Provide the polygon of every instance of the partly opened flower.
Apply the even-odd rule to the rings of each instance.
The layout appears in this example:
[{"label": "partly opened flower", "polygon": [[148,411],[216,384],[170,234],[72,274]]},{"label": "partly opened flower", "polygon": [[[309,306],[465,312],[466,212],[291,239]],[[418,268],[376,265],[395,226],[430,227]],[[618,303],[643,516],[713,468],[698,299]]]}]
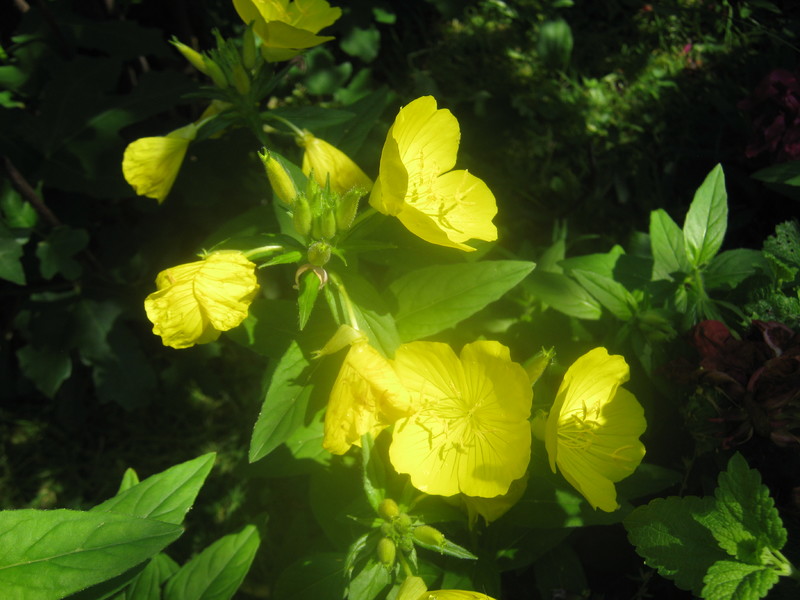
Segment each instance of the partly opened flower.
[{"label": "partly opened flower", "polygon": [[333,454],[345,454],[353,444],[360,445],[361,436],[368,433],[374,437],[387,426],[411,412],[410,398],[388,361],[364,339],[357,339],[350,347],[332,389],[325,417],[323,447]]},{"label": "partly opened flower", "polygon": [[390,449],[390,460],[399,473],[408,473],[414,486],[426,493],[448,496],[459,493],[482,497],[493,497],[507,493],[512,482],[525,474],[530,458],[530,426],[528,420],[533,396],[527,374],[520,365],[511,361],[508,348],[496,342],[480,341],[464,346],[459,359],[448,345],[434,342],[415,342],[399,346],[393,364],[400,380],[410,393],[412,403],[420,407],[415,413],[396,424]]},{"label": "partly opened flower", "polygon": [[197,136],[197,125],[191,124],[174,131],[163,137],[148,137],[138,139],[128,145],[123,156],[122,168],[125,179],[134,189],[138,195],[154,198],[161,202],[167,197],[179,172],[190,142]]},{"label": "partly opened flower", "polygon": [[328,36],[320,36],[316,35],[321,29],[334,23],[341,15],[341,8],[333,7],[325,0],[234,0],[234,6],[238,14],[246,24],[254,22],[254,29],[262,41],[266,60],[277,61],[286,60],[298,54],[301,49],[310,48],[335,38]]},{"label": "partly opened flower", "polygon": [[475,249],[463,242],[473,239],[491,241],[497,239],[497,231],[491,220],[497,211],[495,198],[485,183],[465,170],[452,170],[455,164],[460,137],[459,123],[449,110],[437,109],[436,100],[429,95],[417,99],[401,109],[387,136],[380,162],[380,171],[369,200],[371,205],[381,213],[396,216],[414,234],[431,243],[470,251]]},{"label": "partly opened flower", "polygon": [[629,379],[629,367],[622,356],[609,354],[605,348],[596,348],[578,359],[568,370],[559,389],[546,424],[545,441],[551,468],[555,472],[557,466],[566,480],[587,499],[591,506],[609,512],[618,509],[614,484],[632,474],[640,463],[645,453],[645,448],[638,438],[647,429],[641,405],[631,393],[619,386]]},{"label": "partly opened flower", "polygon": [[302,137],[297,140],[305,149],[302,164],[302,170],[305,175],[310,175],[313,169],[314,179],[324,188],[329,177],[332,191],[343,194],[355,187],[362,189],[365,195],[372,187],[372,182],[354,161],[349,158],[345,153],[327,142],[315,136],[305,130]]},{"label": "partly opened flower", "polygon": [[212,341],[218,338],[221,331],[229,330],[239,325],[247,316],[249,306],[258,289],[255,271],[256,265],[248,260],[241,252],[234,250],[224,250],[211,253],[202,260],[166,269],[157,276],[156,282],[158,290],[145,299],[145,309],[148,317],[154,324],[153,332],[161,337],[164,345],[176,348],[183,348]]}]

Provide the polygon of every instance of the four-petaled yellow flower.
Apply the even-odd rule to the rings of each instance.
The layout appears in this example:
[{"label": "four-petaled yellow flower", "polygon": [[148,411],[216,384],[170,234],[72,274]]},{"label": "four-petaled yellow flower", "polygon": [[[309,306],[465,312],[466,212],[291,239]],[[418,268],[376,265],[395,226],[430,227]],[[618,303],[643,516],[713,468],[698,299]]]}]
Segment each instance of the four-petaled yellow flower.
[{"label": "four-petaled yellow flower", "polygon": [[298,54],[300,50],[313,47],[335,38],[315,35],[322,29],[334,23],[341,15],[341,8],[333,7],[325,0],[234,0],[234,6],[241,19],[247,24],[254,22],[255,33],[261,38],[263,45],[262,50],[267,60],[274,61],[286,60]]},{"label": "four-petaled yellow flower", "polygon": [[458,121],[449,110],[437,109],[436,100],[429,95],[417,99],[401,109],[387,136],[381,156],[379,174],[368,202],[379,212],[397,217],[411,232],[430,243],[472,251],[472,247],[464,243],[471,239],[491,241],[497,239],[497,231],[491,220],[497,212],[495,198],[485,183],[465,170],[451,170],[455,165],[460,136]]},{"label": "four-petaled yellow flower", "polygon": [[166,269],[157,276],[156,283],[158,290],[147,297],[144,304],[147,315],[154,325],[153,332],[161,337],[164,345],[176,348],[184,348],[213,341],[219,337],[221,331],[229,330],[239,325],[247,316],[249,306],[258,289],[255,271],[256,265],[248,260],[241,251],[223,250],[210,253],[202,260]]},{"label": "four-petaled yellow flower", "polygon": [[190,124],[161,137],[149,137],[137,139],[126,147],[123,158],[122,167],[124,177],[138,195],[154,198],[160,203],[167,197],[179,172],[190,142],[196,137],[198,127],[194,124]]},{"label": "four-petaled yellow flower", "polygon": [[343,152],[329,143],[315,136],[307,131],[303,131],[303,136],[298,138],[298,143],[305,148],[302,164],[302,172],[308,176],[313,172],[315,179],[323,189],[329,176],[331,190],[338,193],[343,194],[355,187],[360,188],[365,195],[372,187],[372,182],[358,165]]},{"label": "four-petaled yellow flower", "polygon": [[480,341],[465,345],[459,359],[448,345],[434,342],[417,342],[401,345],[396,354],[393,364],[401,382],[410,391],[412,403],[419,407],[415,413],[396,423],[390,448],[390,460],[398,472],[409,474],[413,485],[425,493],[447,496],[462,493],[472,496],[493,497],[507,493],[512,482],[525,474],[530,458],[530,425],[528,421],[532,399],[531,387],[525,369],[510,359],[509,349],[497,342]]},{"label": "four-petaled yellow flower", "polygon": [[629,379],[629,367],[622,356],[609,354],[605,348],[596,348],[579,358],[566,372],[545,427],[545,442],[551,468],[555,472],[557,466],[566,480],[594,507],[610,513],[618,508],[614,483],[632,474],[640,463],[645,453],[645,448],[638,438],[646,430],[646,423],[641,405],[631,393],[619,386]]},{"label": "four-petaled yellow flower", "polygon": [[333,454],[345,454],[353,444],[360,445],[361,436],[368,433],[374,437],[387,426],[413,412],[409,394],[387,360],[364,339],[357,339],[350,347],[332,389],[325,417],[323,447]]}]

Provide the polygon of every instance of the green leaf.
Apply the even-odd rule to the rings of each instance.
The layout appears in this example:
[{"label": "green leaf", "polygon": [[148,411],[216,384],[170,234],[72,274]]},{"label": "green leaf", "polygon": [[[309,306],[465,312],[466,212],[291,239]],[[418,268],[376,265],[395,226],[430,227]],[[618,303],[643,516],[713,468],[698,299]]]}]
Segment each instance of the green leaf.
[{"label": "green leaf", "polygon": [[299,560],[288,567],[279,577],[275,587],[275,600],[341,600],[342,594],[344,557],[339,553],[320,553],[310,555]]},{"label": "green leaf", "polygon": [[755,172],[751,176],[755,179],[769,183],[775,183],[793,186],[800,186],[800,162],[796,161],[790,161],[784,163],[773,165]]},{"label": "green leaf", "polygon": [[347,35],[340,42],[340,46],[344,52],[351,56],[355,56],[366,62],[370,62],[376,58],[380,47],[380,31],[372,25],[365,29],[356,26],[351,28]]},{"label": "green leaf", "polygon": [[132,487],[140,483],[138,475],[133,468],[128,468],[124,473],[117,494],[119,494],[126,491]]},{"label": "green leaf", "polygon": [[391,577],[389,571],[379,562],[375,559],[371,557],[360,572],[353,577],[349,585],[347,595],[348,600],[373,600],[391,581]]},{"label": "green leaf", "polygon": [[288,439],[297,427],[303,423],[308,405],[314,385],[310,377],[311,366],[297,342],[293,340],[271,373],[270,382],[260,413],[252,434],[249,455],[250,462],[254,462],[262,458]]},{"label": "green leaf", "polygon": [[52,279],[57,273],[70,280],[78,279],[82,271],[81,265],[72,257],[86,247],[89,241],[89,234],[84,229],[74,229],[64,226],[55,229],[47,239],[38,243],[36,253],[40,261],[40,272],[45,279]]},{"label": "green leaf", "polygon": [[706,178],[697,191],[685,219],[683,230],[684,234],[684,243],[687,255],[692,264],[697,267],[708,263],[718,252],[722,244],[726,230],[728,213],[727,196],[723,171],[721,165],[717,165]]},{"label": "green leaf", "polygon": [[362,480],[365,494],[370,505],[377,513],[380,504],[386,496],[386,470],[379,453],[375,450],[373,441],[370,435],[366,434],[361,437],[361,460]]},{"label": "green leaf", "polygon": [[123,514],[134,517],[150,518],[174,524],[182,523],[186,513],[191,507],[214,463],[216,453],[209,453],[189,461],[182,463],[150,477],[104,502],[92,508],[91,512]]},{"label": "green leaf", "polygon": [[578,598],[585,597],[585,593],[589,588],[579,556],[568,543],[562,543],[543,555],[534,565],[534,575],[536,584],[542,598],[552,598],[555,594],[554,590],[564,590],[564,597],[573,597]]},{"label": "green leaf", "polygon": [[300,288],[298,296],[298,315],[299,329],[302,331],[305,327],[312,312],[322,283],[316,273],[310,271],[300,276]]},{"label": "green leaf", "polygon": [[165,581],[178,571],[179,567],[177,563],[164,553],[160,553],[151,559],[143,571],[133,580],[128,588],[122,594],[116,598],[119,600],[161,600],[161,586]]},{"label": "green leaf", "polygon": [[254,526],[248,525],[240,533],[228,535],[213,543],[192,559],[170,578],[165,587],[163,600],[227,600],[232,597],[241,584],[251,565],[260,544],[259,534]]},{"label": "green leaf", "polygon": [[658,498],[634,510],[623,522],[628,534],[628,539],[636,548],[637,553],[644,558],[647,565],[657,569],[662,576],[674,580],[679,588],[692,591],[699,596],[703,587],[703,579],[711,566],[718,561],[725,560],[727,556],[717,543],[711,532],[698,520],[716,509],[713,498],[681,497]]},{"label": "green leaf", "polygon": [[608,310],[616,317],[621,320],[626,321],[632,318],[637,307],[637,302],[628,290],[620,283],[603,275],[589,271],[574,269],[571,275]]},{"label": "green leaf", "polygon": [[347,272],[340,275],[353,304],[353,308],[360,327],[367,335],[371,345],[388,357],[393,357],[395,351],[401,342],[394,316],[392,315],[381,294],[364,278],[352,272]]},{"label": "green leaf", "polygon": [[625,254],[624,249],[620,245],[615,245],[608,253],[597,253],[573,257],[568,258],[560,261],[560,265],[568,275],[574,270],[590,271],[608,278],[614,279],[614,271],[620,257]]},{"label": "green leaf", "polygon": [[61,509],[49,511],[25,510],[0,512],[0,548],[4,549],[0,557],[0,584],[4,597],[19,600],[58,600],[67,595],[118,575],[151,557],[180,536],[183,530],[180,526],[160,521],[107,513],[95,513]]},{"label": "green leaf", "polygon": [[270,358],[279,359],[285,352],[293,338],[297,335],[296,318],[297,309],[295,303],[287,300],[257,298],[251,305],[247,317],[240,326],[228,331],[226,335],[244,347],[250,348],[259,354]]},{"label": "green leaf", "polygon": [[413,540],[414,544],[431,551],[461,559],[476,560],[479,558],[467,549],[449,540],[445,540],[445,543],[441,546],[431,545],[416,539]]},{"label": "green leaf", "polygon": [[0,183],[0,206],[7,226],[12,229],[31,229],[37,224],[38,218],[38,214],[31,204],[23,199],[19,193],[11,186],[10,182],[6,180],[5,182]]},{"label": "green leaf", "polygon": [[769,590],[780,579],[777,572],[767,567],[731,561],[721,561],[711,566],[705,578],[701,596],[707,600],[757,600],[766,596]]},{"label": "green leaf", "polygon": [[69,352],[53,350],[48,348],[37,349],[31,345],[27,345],[19,349],[16,353],[22,373],[33,382],[37,389],[49,398],[53,398],[63,382],[72,374],[72,361]]},{"label": "green leaf", "polygon": [[735,249],[720,253],[713,258],[703,273],[703,283],[707,289],[717,289],[721,288],[730,289],[734,288],[748,277],[757,273],[769,273],[769,264],[761,252],[749,249]]},{"label": "green leaf", "polygon": [[652,278],[654,280],[672,280],[672,273],[688,273],[691,269],[684,243],[684,235],[680,228],[662,208],[651,212],[649,229],[651,248],[654,260]]},{"label": "green leaf", "polygon": [[561,273],[541,272],[537,269],[531,273],[525,282],[525,289],[546,305],[567,315],[581,319],[594,320],[599,319],[602,314],[602,309],[600,304],[590,293],[571,278]]},{"label": "green leaf", "polygon": [[18,241],[9,231],[4,228],[0,228],[0,278],[10,281],[19,285],[26,285],[26,277],[21,263],[24,242]]},{"label": "green leaf", "polygon": [[414,271],[395,280],[389,287],[397,303],[395,318],[401,340],[407,342],[429,336],[455,325],[501,297],[526,277],[534,269],[535,263],[523,261],[488,261],[484,262],[433,266]]}]

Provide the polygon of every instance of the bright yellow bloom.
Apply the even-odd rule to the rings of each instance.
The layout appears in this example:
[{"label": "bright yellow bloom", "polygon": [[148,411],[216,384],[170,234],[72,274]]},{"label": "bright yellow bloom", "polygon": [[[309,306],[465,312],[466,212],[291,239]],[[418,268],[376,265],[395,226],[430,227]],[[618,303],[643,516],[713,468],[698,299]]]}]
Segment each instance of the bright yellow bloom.
[{"label": "bright yellow bloom", "polygon": [[247,316],[249,306],[258,289],[255,271],[256,266],[238,250],[224,250],[210,253],[202,260],[170,268],[163,271],[155,278],[158,291],[149,294],[144,303],[147,316],[154,324],[153,333],[161,337],[164,345],[176,348],[184,348],[213,341],[218,338],[221,331],[229,330],[239,325]]},{"label": "bright yellow bloom", "polygon": [[356,339],[350,347],[332,389],[325,417],[323,447],[333,454],[345,454],[353,444],[360,445],[361,436],[368,433],[374,437],[390,424],[412,412],[410,398],[388,361],[364,339]]},{"label": "bright yellow bloom", "polygon": [[507,493],[512,482],[525,474],[529,462],[531,433],[528,420],[532,399],[531,387],[525,369],[510,359],[509,349],[497,342],[479,341],[464,346],[459,359],[448,345],[434,342],[417,342],[401,345],[392,364],[401,382],[409,391],[412,403],[420,407],[416,413],[396,423],[390,450],[390,460],[398,472],[409,474],[413,485],[425,493],[447,496],[459,493],[487,498]]},{"label": "bright yellow bloom", "polygon": [[247,24],[254,22],[254,29],[262,41],[266,60],[275,61],[286,60],[298,54],[301,49],[310,48],[335,38],[315,35],[323,28],[332,24],[341,16],[341,8],[333,7],[325,0],[233,0],[234,6],[241,19]]},{"label": "bright yellow bloom", "polygon": [[497,239],[497,231],[491,220],[497,212],[495,198],[485,183],[465,170],[452,170],[455,164],[460,137],[459,123],[449,110],[437,109],[436,100],[429,95],[415,100],[400,110],[394,123],[390,129],[381,155],[379,176],[374,185],[369,202],[379,212],[395,216],[414,234],[431,243],[471,251],[475,249],[464,243],[472,238],[490,241]]},{"label": "bright yellow bloom", "polygon": [[555,472],[557,465],[565,479],[594,507],[610,513],[618,508],[614,483],[632,474],[640,463],[645,453],[645,448],[638,438],[646,430],[646,423],[641,405],[631,393],[619,386],[629,379],[629,367],[622,356],[609,354],[605,348],[596,348],[578,359],[568,370],[559,389],[545,427],[545,444],[549,457],[551,469]]},{"label": "bright yellow bloom", "polygon": [[193,123],[174,131],[163,137],[148,137],[138,139],[128,145],[124,153],[122,167],[124,177],[138,195],[154,198],[160,203],[167,197],[179,172],[190,142],[196,137],[197,128]]},{"label": "bright yellow bloom", "polygon": [[298,143],[305,148],[302,164],[302,171],[307,177],[313,172],[315,180],[323,189],[329,176],[331,191],[343,194],[355,187],[361,188],[365,194],[372,188],[372,182],[356,163],[349,158],[346,154],[337,148],[307,131],[303,131],[303,137],[298,139]]},{"label": "bright yellow bloom", "polygon": [[398,591],[396,600],[495,600],[484,594],[478,592],[463,590],[442,590],[428,591],[424,582],[420,577],[414,576],[408,576],[403,582]]}]

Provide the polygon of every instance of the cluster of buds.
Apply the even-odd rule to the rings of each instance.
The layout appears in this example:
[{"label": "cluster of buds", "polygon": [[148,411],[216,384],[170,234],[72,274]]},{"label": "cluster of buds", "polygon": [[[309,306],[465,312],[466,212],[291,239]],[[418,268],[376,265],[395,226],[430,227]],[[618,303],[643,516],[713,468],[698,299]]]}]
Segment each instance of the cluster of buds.
[{"label": "cluster of buds", "polygon": [[709,401],[715,412],[707,421],[716,427],[715,435],[720,438],[722,447],[729,448],[746,442],[755,434],[769,439],[779,447],[800,446],[800,336],[783,324],[775,322],[754,321],[742,339],[736,339],[722,322],[708,320],[698,324],[693,331],[693,343],[700,355],[700,366],[692,373],[694,382],[699,385],[699,396]]},{"label": "cluster of buds", "polygon": [[440,531],[429,525],[415,523],[407,513],[401,512],[396,502],[389,498],[385,498],[378,507],[379,516],[384,520],[380,527],[381,536],[376,547],[377,560],[389,571],[394,567],[398,549],[405,554],[413,553],[415,544],[425,548],[441,549],[445,546],[446,538]]},{"label": "cluster of buds", "polygon": [[296,231],[310,242],[308,249],[308,261],[312,266],[323,267],[330,259],[332,247],[330,242],[337,234],[350,228],[354,220],[360,199],[365,194],[363,189],[355,187],[341,193],[332,190],[330,185],[321,186],[313,176],[308,177],[305,190],[298,190],[293,179],[284,165],[277,156],[264,149],[259,154],[276,197],[291,210],[294,227]]}]

